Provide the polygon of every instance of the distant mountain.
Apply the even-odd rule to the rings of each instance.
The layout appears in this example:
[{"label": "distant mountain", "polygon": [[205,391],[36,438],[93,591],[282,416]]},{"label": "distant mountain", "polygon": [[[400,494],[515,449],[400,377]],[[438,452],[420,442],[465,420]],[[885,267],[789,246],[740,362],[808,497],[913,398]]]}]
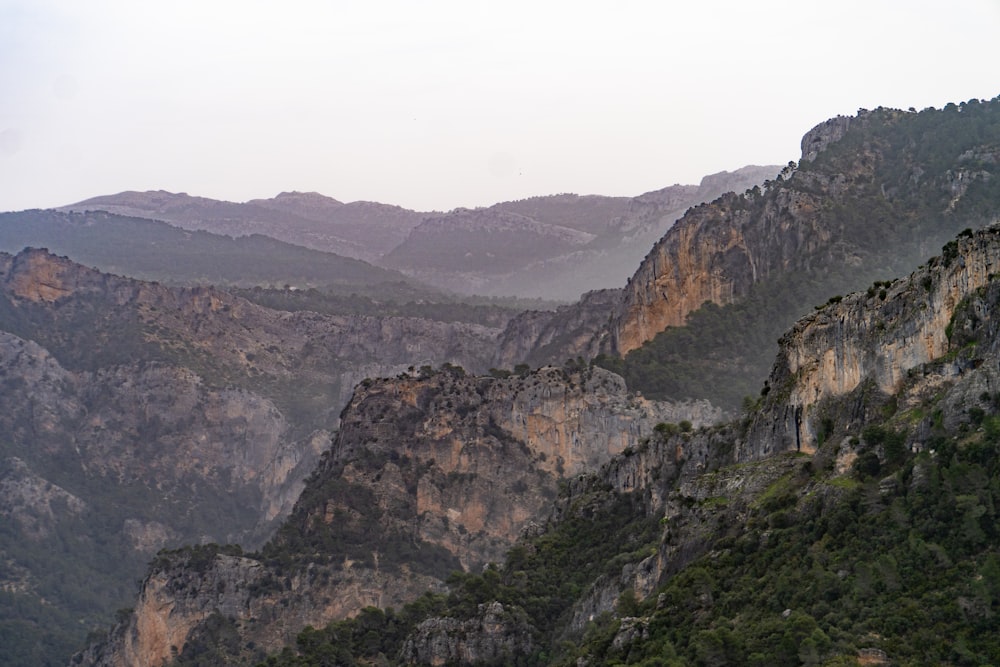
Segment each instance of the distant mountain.
[{"label": "distant mountain", "polygon": [[97,211],[82,213],[33,210],[13,213],[0,213],[0,251],[17,252],[26,247],[45,247],[58,254],[68,255],[75,261],[107,271],[149,280],[252,287],[257,285],[307,287],[363,292],[381,284],[383,290],[399,290],[401,294],[428,294],[430,290],[417,287],[401,273],[376,267],[363,261],[290,244],[258,234],[236,238],[200,231],[187,231],[166,223]]},{"label": "distant mountain", "polygon": [[316,193],[284,192],[273,198],[234,203],[160,191],[128,192],[93,198],[58,209],[65,212],[104,211],[126,216],[160,220],[188,230],[200,230],[237,237],[259,234],[309,248],[361,259],[398,271],[441,289],[467,295],[510,296],[567,301],[577,299],[584,291],[623,286],[632,270],[653,244],[687,208],[731,190],[740,192],[774,176],[780,168],[752,166],[704,177],[700,185],[675,185],[634,198],[568,194],[551,195],[499,203],[486,208],[457,209],[447,213],[423,213],[374,202],[345,203]]},{"label": "distant mountain", "polygon": [[595,238],[593,234],[562,226],[541,223],[529,217],[500,209],[460,209],[443,217],[425,221],[412,232],[405,243],[395,249],[384,258],[384,263],[418,275],[473,273],[485,276],[520,268],[538,260],[570,252],[589,243]]},{"label": "distant mountain", "polygon": [[118,194],[95,197],[58,209],[66,212],[105,211],[125,216],[162,220],[184,229],[205,231],[236,237],[260,234],[305,247],[368,261],[376,259],[403,241],[410,230],[430,215],[393,206],[371,202],[344,203],[317,193],[284,192],[271,199],[257,199],[242,203],[222,201],[163,191],[127,191]]},{"label": "distant mountain", "polygon": [[[700,185],[676,185],[633,198],[586,196],[568,194],[499,203],[487,208],[459,209],[425,221],[411,231],[406,240],[381,260],[382,265],[397,269],[430,284],[456,292],[574,300],[587,291],[622,286],[652,245],[689,207],[713,199],[728,191],[742,191],[776,175],[780,167],[750,167],[705,177]],[[577,230],[578,235],[570,235],[567,230]]]}]

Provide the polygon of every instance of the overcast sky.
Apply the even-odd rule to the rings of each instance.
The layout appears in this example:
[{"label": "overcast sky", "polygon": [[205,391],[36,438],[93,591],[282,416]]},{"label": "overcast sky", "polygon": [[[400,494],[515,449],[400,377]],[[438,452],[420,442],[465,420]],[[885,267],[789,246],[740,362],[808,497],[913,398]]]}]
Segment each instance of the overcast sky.
[{"label": "overcast sky", "polygon": [[271,196],[286,190],[314,190],[344,201],[374,200],[420,210],[443,210],[552,193],[632,195],[750,164],[783,164],[798,158],[802,133],[827,118],[879,106],[920,108],[1000,95],[1000,0],[726,1],[697,0],[517,1],[169,0],[0,0],[0,211],[51,207],[124,190],[160,189],[234,201]]}]

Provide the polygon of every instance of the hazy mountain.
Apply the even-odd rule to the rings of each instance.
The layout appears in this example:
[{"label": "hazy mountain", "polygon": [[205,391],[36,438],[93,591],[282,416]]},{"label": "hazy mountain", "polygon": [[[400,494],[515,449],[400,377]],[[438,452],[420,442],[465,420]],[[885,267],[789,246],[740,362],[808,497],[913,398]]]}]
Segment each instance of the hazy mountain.
[{"label": "hazy mountain", "polygon": [[[400,270],[427,283],[456,292],[575,300],[585,291],[622,286],[652,245],[689,207],[710,200],[729,190],[744,191],[777,174],[779,167],[748,167],[705,177],[699,186],[676,185],[632,198],[567,195],[531,198],[472,210],[460,209],[426,221],[411,231],[406,241],[383,258],[381,264]],[[567,233],[568,228],[582,233],[574,236]]]},{"label": "hazy mountain", "polygon": [[56,253],[70,256],[75,261],[107,271],[148,280],[171,282],[241,286],[316,287],[347,293],[379,291],[406,296],[426,296],[434,291],[415,285],[400,273],[380,268],[359,260],[297,246],[258,234],[237,238],[201,231],[187,231],[162,222],[101,212],[69,213],[47,210],[0,213],[0,251],[17,252],[26,247],[45,247]]},{"label": "hazy mountain", "polygon": [[676,185],[633,198],[563,194],[499,203],[487,208],[453,210],[448,213],[422,213],[373,202],[343,203],[316,193],[282,193],[274,198],[235,203],[160,191],[123,193],[92,198],[60,209],[77,212],[100,210],[126,216],[162,220],[188,230],[201,230],[237,237],[261,234],[302,246],[365,260],[401,271],[421,281],[456,293],[566,300],[576,300],[584,291],[621,286],[651,246],[687,208],[731,190],[741,191],[777,174],[778,167],[750,167],[704,177],[700,185]]},{"label": "hazy mountain", "polygon": [[344,203],[317,193],[284,192],[271,199],[257,199],[242,203],[222,201],[163,191],[128,192],[96,197],[63,207],[58,210],[81,212],[99,210],[126,216],[161,220],[188,230],[199,230],[236,237],[260,234],[305,247],[368,261],[376,259],[400,243],[411,229],[429,215],[393,206],[369,202]]}]

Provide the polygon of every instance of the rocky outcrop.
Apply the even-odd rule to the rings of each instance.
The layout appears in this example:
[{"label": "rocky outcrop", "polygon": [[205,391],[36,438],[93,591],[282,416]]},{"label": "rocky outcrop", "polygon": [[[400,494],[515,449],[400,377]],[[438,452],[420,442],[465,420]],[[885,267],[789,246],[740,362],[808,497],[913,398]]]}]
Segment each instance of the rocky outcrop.
[{"label": "rocky outcrop", "polygon": [[[262,648],[275,649],[291,639],[307,623],[318,627],[356,613],[366,606],[398,606],[429,589],[442,589],[450,567],[478,571],[485,563],[499,561],[525,530],[544,522],[557,495],[560,481],[596,468],[626,448],[638,448],[660,423],[719,418],[719,413],[706,404],[661,404],[628,394],[620,377],[600,369],[545,368],[523,376],[473,377],[454,367],[362,383],[344,412],[337,437],[282,530],[254,561],[250,589],[217,584],[229,562],[218,559],[207,563],[200,578],[192,579],[191,566],[178,560],[175,570],[155,569],[144,585],[143,602],[103,648],[93,648],[87,656],[104,656],[100,661],[81,664],[126,665],[129,645],[172,646],[183,652],[184,639],[219,607]],[[429,627],[427,641],[414,644],[414,655],[424,655],[422,646],[436,646],[435,651],[482,652],[513,650],[507,644],[522,633],[489,609],[477,624],[489,631],[470,645],[455,644],[455,628]],[[182,589],[187,591],[183,606],[167,593]],[[157,634],[149,640],[141,636],[144,627]],[[170,583],[173,576],[193,584]]]},{"label": "rocky outcrop", "polygon": [[[325,470],[373,490],[393,529],[447,549],[469,570],[500,559],[529,523],[543,519],[561,478],[595,469],[618,453],[648,437],[658,423],[691,420],[700,425],[722,414],[702,404],[672,404],[655,402],[629,395],[620,377],[600,369],[569,372],[549,366],[524,377],[494,378],[456,377],[446,371],[424,379],[402,379],[360,387],[348,408]],[[321,507],[324,517],[333,510],[328,503]]]},{"label": "rocky outcrop", "polygon": [[802,320],[781,339],[779,357],[768,384],[772,391],[766,409],[757,417],[740,457],[745,459],[783,450],[813,451],[817,445],[823,401],[846,395],[866,383],[885,395],[896,394],[913,373],[954,351],[955,358],[941,364],[934,372],[957,378],[982,362],[960,353],[961,326],[977,324],[988,316],[989,306],[979,302],[983,290],[992,284],[1000,270],[1000,228],[992,227],[963,235],[945,246],[944,253],[905,279],[874,285],[868,290],[834,300]]},{"label": "rocky outcrop", "polygon": [[248,608],[249,592],[261,577],[261,563],[234,555],[215,553],[214,549],[204,548],[178,562],[183,565],[183,573],[176,567],[166,570],[156,568],[145,580],[136,606],[128,620],[123,620],[113,632],[113,641],[79,656],[78,663],[117,667],[137,665],[162,665],[175,657],[194,625],[215,613],[231,616],[240,615]]},{"label": "rocky outcrop", "polygon": [[579,301],[571,305],[561,307],[554,311],[527,311],[516,316],[509,321],[499,339],[492,366],[499,368],[511,368],[523,362],[535,367],[553,364],[563,364],[567,359],[592,358],[599,352],[602,339],[606,334],[609,316],[621,297],[621,290],[600,290],[582,295]]},{"label": "rocky outcrop", "polygon": [[401,656],[402,663],[411,665],[498,664],[511,660],[515,655],[527,655],[532,649],[530,627],[505,610],[502,604],[495,602],[479,605],[478,613],[475,618],[460,621],[452,618],[434,618],[422,622],[404,645]]},{"label": "rocky outcrop", "polygon": [[[821,123],[805,134],[801,141],[801,150],[802,160],[811,162],[832,143],[836,142],[843,138],[850,128],[855,119],[848,116],[837,116]],[[867,113],[861,113],[857,120],[863,120]]]}]

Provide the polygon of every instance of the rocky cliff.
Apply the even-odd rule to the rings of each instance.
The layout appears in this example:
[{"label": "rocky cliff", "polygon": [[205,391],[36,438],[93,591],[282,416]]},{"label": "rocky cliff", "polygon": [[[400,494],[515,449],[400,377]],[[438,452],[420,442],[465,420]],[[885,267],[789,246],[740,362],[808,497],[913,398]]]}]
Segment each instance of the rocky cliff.
[{"label": "rocky cliff", "polygon": [[995,226],[974,232],[964,233],[944,246],[943,253],[906,278],[879,283],[862,292],[835,299],[800,321],[781,339],[778,363],[767,384],[770,390],[765,410],[756,419],[741,458],[753,458],[772,451],[787,450],[815,451],[823,429],[824,405],[865,385],[869,391],[888,396],[898,394],[915,373],[949,382],[962,378],[983,364],[983,356],[995,352],[973,341],[967,333],[993,318],[992,307],[984,298],[1000,273],[1000,228]]},{"label": "rocky cliff", "polygon": [[[913,624],[885,622],[886,614],[914,619],[926,612],[959,629],[992,614],[960,593],[997,543],[991,504],[998,496],[988,471],[997,470],[1000,304],[1000,227],[963,233],[915,273],[830,302],[796,324],[780,341],[781,350],[759,405],[737,422],[686,432],[661,427],[639,445],[612,458],[595,473],[574,477],[555,505],[554,519],[546,530],[522,540],[496,577],[484,575],[485,598],[502,599],[507,616],[528,624],[537,640],[521,657],[560,654],[562,663],[613,664],[638,661],[642,656],[679,656],[694,663],[710,656],[742,664],[764,655],[794,661],[782,646],[794,624],[806,624],[817,643],[796,644],[792,650],[862,662],[874,655],[884,662],[950,654],[954,643],[923,641]],[[466,612],[425,621],[409,637],[397,664],[416,664],[455,655],[453,628],[466,628],[465,645],[477,647],[476,614]],[[568,561],[574,550],[586,550],[585,558],[601,561],[570,605],[538,608],[524,591],[561,598],[550,582],[559,547]],[[896,565],[914,559],[933,539],[947,545],[948,558],[933,574]],[[994,628],[978,621],[966,636],[971,651],[982,658],[996,651]],[[602,550],[600,541],[583,527],[627,524],[619,549]],[[947,614],[942,589],[964,601],[968,612]],[[870,609],[858,612],[851,595],[861,596]]]},{"label": "rocky cliff", "polygon": [[[562,481],[598,466],[626,448],[634,448],[661,423],[719,417],[709,406],[660,404],[628,395],[620,378],[600,369],[547,368],[519,377],[472,377],[453,366],[440,371],[423,370],[415,376],[361,383],[345,411],[334,445],[312,477],[289,519],[276,536],[247,566],[254,574],[241,584],[219,586],[233,562],[213,554],[196,578],[190,572],[187,551],[163,562],[147,579],[137,611],[120,625],[107,646],[92,648],[83,664],[132,665],[139,645],[145,664],[163,664],[172,645],[183,654],[186,636],[194,636],[216,609],[225,607],[243,636],[253,637],[259,648],[274,650],[308,623],[316,627],[356,613],[366,606],[397,606],[427,590],[441,589],[452,567],[477,571],[487,562],[498,561],[524,532],[545,519]],[[176,599],[179,588],[186,591],[183,605]],[[174,576],[191,583],[180,587]]]},{"label": "rocky cliff", "polygon": [[[826,283],[827,294],[860,288],[874,271],[907,272],[965,226],[978,226],[989,220],[982,207],[994,183],[993,164],[994,140],[1000,133],[995,101],[956,110],[906,112],[884,109],[861,111],[856,118],[839,117],[820,124],[803,137],[801,163],[791,163],[774,180],[740,194],[730,194],[691,210],[654,246],[630,280],[612,326],[609,350],[623,355],[638,348],[668,327],[684,326],[689,315],[707,302],[724,305],[746,298],[756,286],[771,284],[780,276],[799,275],[802,282]],[[893,247],[893,257],[886,259],[877,248]]]},{"label": "rocky cliff", "polygon": [[537,366],[563,363],[568,359],[584,358],[589,360],[598,354],[603,338],[606,334],[609,316],[621,298],[621,290],[601,290],[583,294],[577,303],[560,307],[553,311],[526,311],[516,316],[509,321],[500,337],[493,358],[493,366],[500,368],[511,368],[522,363]]},{"label": "rocky cliff", "polygon": [[501,603],[495,602],[480,605],[477,617],[462,621],[449,618],[435,618],[424,621],[408,639],[403,647],[401,657],[404,664],[424,665],[473,664],[495,664],[512,661],[515,656],[529,654],[532,648],[531,630],[524,622],[506,611]]}]

